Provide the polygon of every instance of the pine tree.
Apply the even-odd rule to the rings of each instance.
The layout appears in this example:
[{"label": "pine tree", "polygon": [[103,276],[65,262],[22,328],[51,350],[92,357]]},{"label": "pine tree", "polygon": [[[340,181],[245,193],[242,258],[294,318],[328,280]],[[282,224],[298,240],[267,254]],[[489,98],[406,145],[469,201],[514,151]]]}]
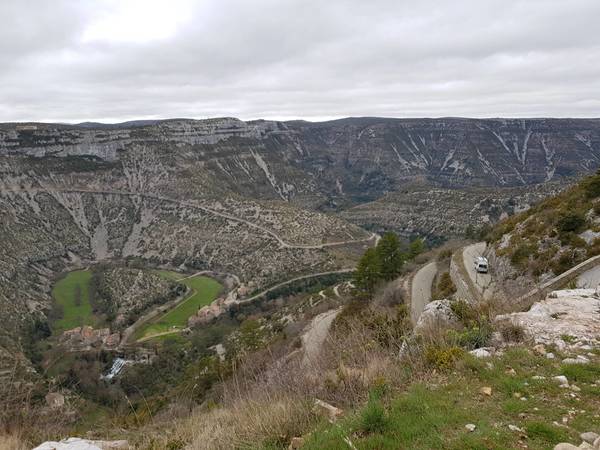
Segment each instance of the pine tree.
[{"label": "pine tree", "polygon": [[424,251],[425,250],[425,246],[424,242],[421,238],[417,238],[410,243],[409,251],[411,259],[412,258],[413,258]]},{"label": "pine tree", "polygon": [[399,240],[396,234],[389,232],[383,235],[376,248],[377,255],[378,255],[381,267],[381,275],[384,280],[391,281],[399,275],[403,264],[406,258],[400,248]]},{"label": "pine tree", "polygon": [[378,281],[381,279],[381,263],[379,257],[375,248],[369,248],[364,254],[359,261],[354,275],[354,279],[357,289],[367,294],[372,294]]}]

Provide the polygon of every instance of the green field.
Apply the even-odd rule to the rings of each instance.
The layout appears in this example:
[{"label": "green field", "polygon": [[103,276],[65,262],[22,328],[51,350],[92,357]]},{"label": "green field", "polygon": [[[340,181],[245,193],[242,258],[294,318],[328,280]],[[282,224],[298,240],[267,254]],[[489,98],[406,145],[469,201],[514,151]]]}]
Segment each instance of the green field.
[{"label": "green field", "polygon": [[222,289],[222,285],[214,279],[202,276],[198,276],[182,279],[182,275],[175,272],[165,271],[156,271],[163,277],[173,280],[179,280],[191,289],[190,295],[175,307],[163,315],[141,327],[134,335],[134,339],[142,339],[156,334],[179,330],[186,327],[188,318],[197,312],[200,307],[210,304],[217,296]]},{"label": "green field", "polygon": [[87,270],[77,270],[69,273],[63,278],[56,283],[52,290],[52,295],[56,303],[62,310],[62,317],[52,324],[52,329],[54,333],[59,333],[66,330],[85,325],[94,325],[96,320],[93,314],[89,296],[89,286],[92,275],[91,271]]},{"label": "green field", "polygon": [[156,273],[164,278],[171,280],[177,281],[183,278],[185,278],[185,275],[180,273],[167,270],[156,270],[155,273]]}]

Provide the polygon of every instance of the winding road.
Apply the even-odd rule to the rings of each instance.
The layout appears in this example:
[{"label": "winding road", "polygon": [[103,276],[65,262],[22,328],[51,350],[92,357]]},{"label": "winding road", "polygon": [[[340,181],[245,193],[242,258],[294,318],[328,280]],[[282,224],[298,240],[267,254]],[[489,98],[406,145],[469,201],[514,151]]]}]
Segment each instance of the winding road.
[{"label": "winding road", "polygon": [[487,300],[493,297],[495,287],[495,283],[493,283],[491,275],[491,269],[486,273],[478,273],[475,268],[474,262],[477,257],[483,256],[486,249],[486,242],[479,242],[481,243],[472,244],[465,247],[462,252],[464,266],[472,282],[472,283],[479,292],[484,300]]},{"label": "winding road", "polygon": [[32,193],[62,193],[114,195],[145,198],[172,203],[200,210],[218,217],[244,224],[255,229],[262,231],[276,240],[282,248],[299,249],[320,249],[372,241],[377,243],[380,237],[375,233],[371,233],[369,237],[361,239],[330,242],[319,244],[301,244],[289,243],[285,241],[277,234],[273,231],[263,226],[241,218],[225,213],[220,212],[205,206],[193,202],[180,200],[153,194],[142,193],[116,190],[97,190],[75,189],[59,189],[29,188],[27,189],[19,188],[0,191],[0,193],[17,193],[21,192]]},{"label": "winding road", "polygon": [[425,307],[432,299],[432,286],[437,270],[437,263],[433,261],[420,268],[413,277],[411,289],[411,319],[414,325],[417,323],[419,318]]},{"label": "winding road", "polygon": [[302,337],[302,340],[304,352],[302,363],[306,366],[314,364],[318,359],[322,346],[328,335],[332,323],[342,309],[340,306],[339,308],[327,311],[314,317],[307,330]]},{"label": "winding road", "polygon": [[333,271],[323,272],[296,277],[277,284],[260,292],[261,293],[256,294],[251,297],[239,300],[235,303],[240,304],[244,304],[252,301],[264,296],[270,292],[282,287],[288,284],[298,281],[302,280],[307,279],[330,275],[337,274],[349,273],[354,272],[355,268],[347,268]]}]

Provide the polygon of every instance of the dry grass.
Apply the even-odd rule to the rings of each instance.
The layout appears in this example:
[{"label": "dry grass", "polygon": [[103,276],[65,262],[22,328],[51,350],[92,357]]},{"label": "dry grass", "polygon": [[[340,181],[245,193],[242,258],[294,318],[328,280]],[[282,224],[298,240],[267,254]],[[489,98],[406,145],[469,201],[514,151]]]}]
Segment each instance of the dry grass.
[{"label": "dry grass", "polygon": [[286,444],[294,436],[302,434],[314,421],[309,404],[304,404],[301,398],[283,395],[275,399],[267,394],[264,398],[256,397],[241,399],[227,408],[217,408],[203,414],[194,415],[187,423],[183,430],[187,436],[185,441],[190,443],[188,448],[198,450],[216,450],[236,448],[247,448],[261,442]]},{"label": "dry grass", "polygon": [[47,391],[38,378],[29,371],[20,361],[16,361],[8,377],[0,382],[0,450],[7,448],[31,448],[32,442],[40,442],[52,437],[59,436],[66,427],[69,421],[65,414],[57,414],[43,403],[43,396]]},{"label": "dry grass", "polygon": [[21,438],[15,435],[0,435],[0,450],[26,450],[29,448],[21,439]]},{"label": "dry grass", "polygon": [[323,346],[319,357],[304,364],[301,350],[289,353],[292,349],[283,345],[250,355],[230,379],[222,383],[217,398],[218,405],[205,405],[194,412],[189,418],[176,422],[169,435],[165,435],[164,429],[138,443],[140,447],[150,449],[175,448],[186,445],[191,449],[211,449],[254,448],[264,445],[279,447],[287,446],[292,437],[304,435],[314,429],[320,419],[312,411],[314,400],[318,398],[345,410],[354,409],[368,400],[370,390],[376,385],[398,385],[407,379],[405,371],[406,364],[400,362],[400,352],[402,341],[394,330],[385,328],[393,325],[383,323],[375,325],[363,322],[364,314],[353,318],[346,318],[343,328],[332,332]]}]

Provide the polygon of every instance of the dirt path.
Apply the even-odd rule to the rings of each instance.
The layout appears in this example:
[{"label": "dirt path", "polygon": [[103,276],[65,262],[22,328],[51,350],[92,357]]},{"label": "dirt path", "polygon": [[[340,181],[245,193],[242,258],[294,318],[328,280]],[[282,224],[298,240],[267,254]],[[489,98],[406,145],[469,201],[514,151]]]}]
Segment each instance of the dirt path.
[{"label": "dirt path", "polygon": [[432,288],[433,281],[437,272],[437,263],[433,261],[419,269],[413,277],[411,291],[411,318],[414,324],[416,324],[427,303],[431,302]]},{"label": "dirt path", "polygon": [[251,297],[237,301],[236,303],[242,304],[250,302],[258,298],[262,297],[270,292],[293,282],[323,276],[335,274],[352,273],[355,269],[353,268],[347,268],[334,271],[324,272],[296,277],[285,281],[266,289],[255,295]]},{"label": "dirt path", "polygon": [[310,365],[316,362],[322,347],[328,335],[331,325],[333,321],[341,311],[341,306],[339,308],[325,312],[316,316],[312,321],[308,327],[302,338],[304,353],[303,359],[302,361],[303,365]]},{"label": "dirt path", "polygon": [[339,298],[341,297],[340,292],[339,294],[339,289],[340,285],[338,284],[339,285],[335,285],[333,289],[334,295]]},{"label": "dirt path", "polygon": [[62,189],[27,189],[16,188],[4,191],[1,193],[16,193],[20,192],[33,193],[50,193],[48,192],[110,195],[116,195],[147,198],[155,200],[168,202],[200,210],[216,216],[240,223],[261,231],[267,234],[276,240],[282,248],[301,249],[321,249],[331,247],[372,241],[376,244],[381,237],[375,233],[371,233],[369,237],[360,239],[340,241],[318,244],[298,244],[285,242],[280,236],[271,230],[263,226],[241,218],[225,213],[220,212],[192,201],[184,201],[158,195],[125,191],[109,190]]},{"label": "dirt path", "polygon": [[129,339],[138,329],[149,321],[155,318],[161,314],[164,314],[176,307],[195,293],[193,289],[188,289],[185,294],[171,301],[161,305],[159,305],[147,312],[139,318],[131,325],[124,330],[121,336],[121,340],[118,347],[119,349],[128,344]]},{"label": "dirt path", "polygon": [[141,343],[157,337],[169,335],[182,333],[186,329],[184,328],[179,328],[181,329],[172,330],[154,334],[153,335],[149,335],[139,339],[135,342],[140,343]]}]

